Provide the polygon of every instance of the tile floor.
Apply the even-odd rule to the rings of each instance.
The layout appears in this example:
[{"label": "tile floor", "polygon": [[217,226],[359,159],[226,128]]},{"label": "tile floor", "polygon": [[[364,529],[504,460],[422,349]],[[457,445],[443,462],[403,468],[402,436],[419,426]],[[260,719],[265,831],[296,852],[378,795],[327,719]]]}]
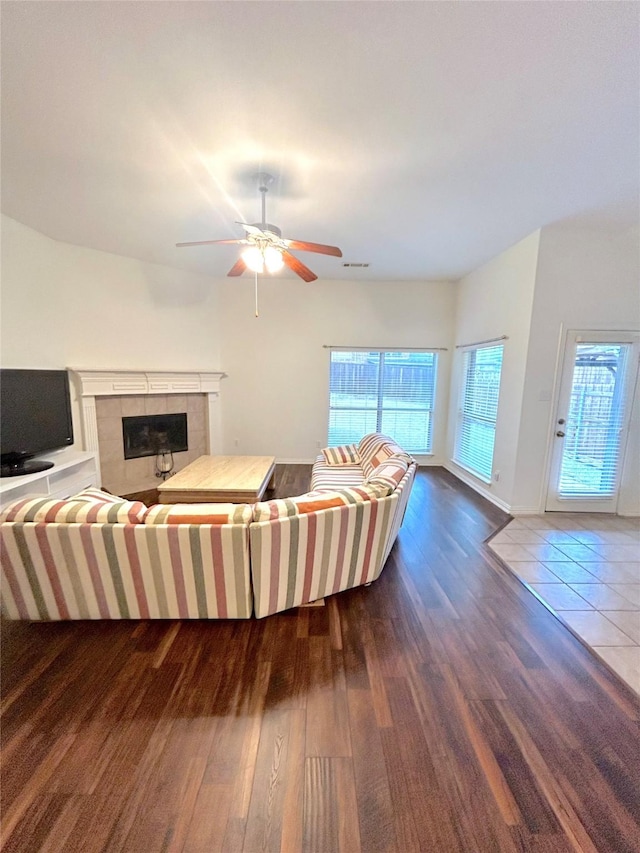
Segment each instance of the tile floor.
[{"label": "tile floor", "polygon": [[541,516],[521,516],[513,520],[487,544],[529,588],[533,591],[640,695],[640,519],[594,514],[547,513]]}]

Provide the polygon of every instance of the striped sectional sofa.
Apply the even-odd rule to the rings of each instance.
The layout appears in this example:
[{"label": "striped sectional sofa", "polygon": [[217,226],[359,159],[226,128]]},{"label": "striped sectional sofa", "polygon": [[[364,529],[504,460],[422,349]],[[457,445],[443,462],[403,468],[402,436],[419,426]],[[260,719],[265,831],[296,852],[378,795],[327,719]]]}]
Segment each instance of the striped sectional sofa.
[{"label": "striped sectional sofa", "polygon": [[401,526],[417,464],[387,436],[364,436],[358,445],[325,449],[313,466],[311,493],[288,499],[246,504],[163,505],[151,507],[92,489],[63,501],[39,498],[16,501],[0,513],[0,561],[2,572],[2,609],[7,618],[32,620],[148,618],[201,619],[262,617],[377,579]]},{"label": "striped sectional sofa", "polygon": [[250,544],[255,614],[259,617],[303,604],[378,579],[400,528],[417,468],[416,462],[389,438],[378,434],[364,436],[358,445],[326,449],[314,463],[311,482],[312,492],[299,498],[254,505],[254,522],[250,526]]}]

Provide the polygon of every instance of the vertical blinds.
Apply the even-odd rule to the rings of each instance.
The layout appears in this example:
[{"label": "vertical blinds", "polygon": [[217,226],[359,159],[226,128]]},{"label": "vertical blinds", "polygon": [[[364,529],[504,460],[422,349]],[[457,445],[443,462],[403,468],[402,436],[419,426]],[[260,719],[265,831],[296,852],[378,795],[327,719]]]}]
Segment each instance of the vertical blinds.
[{"label": "vertical blinds", "polygon": [[504,345],[465,350],[463,364],[463,384],[458,415],[454,460],[486,481],[491,481],[493,461],[498,403]]},{"label": "vertical blinds", "polygon": [[332,446],[357,442],[367,433],[378,432],[391,436],[408,452],[431,453],[437,364],[437,354],[433,352],[347,351],[335,350],[331,352],[330,373],[330,402],[328,443]]},{"label": "vertical blinds", "polygon": [[559,488],[559,496],[566,498],[613,496],[616,491],[620,465],[624,391],[623,386],[626,359],[631,348],[630,344],[578,344],[576,351],[569,410],[566,420]]}]

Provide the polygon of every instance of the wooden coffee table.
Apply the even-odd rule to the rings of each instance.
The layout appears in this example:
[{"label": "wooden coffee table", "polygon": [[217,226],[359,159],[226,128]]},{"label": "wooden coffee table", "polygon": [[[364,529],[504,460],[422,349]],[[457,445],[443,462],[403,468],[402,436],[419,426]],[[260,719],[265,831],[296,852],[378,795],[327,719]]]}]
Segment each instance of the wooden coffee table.
[{"label": "wooden coffee table", "polygon": [[275,458],[260,456],[201,456],[158,487],[160,502],[164,504],[221,502],[238,503],[252,503],[260,500],[272,479],[275,468]]}]

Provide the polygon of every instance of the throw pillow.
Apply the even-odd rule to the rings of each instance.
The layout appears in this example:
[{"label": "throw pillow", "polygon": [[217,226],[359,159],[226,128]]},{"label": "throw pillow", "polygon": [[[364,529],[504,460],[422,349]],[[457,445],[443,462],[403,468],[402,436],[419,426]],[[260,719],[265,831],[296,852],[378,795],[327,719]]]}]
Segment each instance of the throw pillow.
[{"label": "throw pillow", "polygon": [[322,450],[322,455],[327,464],[332,466],[350,464],[358,464],[360,460],[356,443],[331,447],[327,447]]},{"label": "throw pillow", "polygon": [[408,463],[404,455],[394,455],[379,464],[368,477],[366,481],[367,485],[381,485],[389,487],[391,490],[395,490],[405,475],[408,469]]},{"label": "throw pillow", "polygon": [[370,434],[363,437],[358,446],[358,451],[361,461],[363,472],[367,478],[370,476],[375,468],[391,456],[400,456],[405,458],[409,464],[412,460],[412,457],[396,444],[394,440],[387,436],[380,434]]}]

